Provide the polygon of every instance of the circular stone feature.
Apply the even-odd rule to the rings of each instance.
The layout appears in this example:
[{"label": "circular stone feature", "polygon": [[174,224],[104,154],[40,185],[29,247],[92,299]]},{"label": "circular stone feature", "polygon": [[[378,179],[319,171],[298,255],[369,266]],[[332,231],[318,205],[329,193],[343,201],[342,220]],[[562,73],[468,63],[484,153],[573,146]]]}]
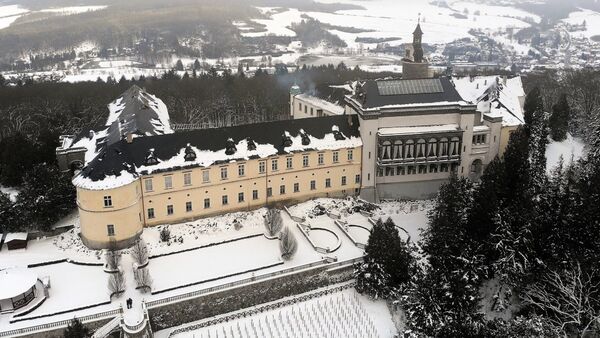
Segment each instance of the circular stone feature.
[{"label": "circular stone feature", "polygon": [[329,250],[334,251],[339,248],[340,240],[338,236],[333,232],[327,229],[321,228],[312,228],[308,234],[311,240],[315,246],[324,249],[331,249]]},{"label": "circular stone feature", "polygon": [[358,225],[348,225],[348,231],[353,238],[359,243],[364,244],[366,245],[368,241],[370,235],[370,231],[368,228]]}]

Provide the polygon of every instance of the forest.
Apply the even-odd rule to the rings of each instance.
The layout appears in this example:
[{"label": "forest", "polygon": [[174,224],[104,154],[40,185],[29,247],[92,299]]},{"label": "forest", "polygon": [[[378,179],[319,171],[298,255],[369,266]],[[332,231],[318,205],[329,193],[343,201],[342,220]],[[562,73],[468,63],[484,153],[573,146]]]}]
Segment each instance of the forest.
[{"label": "forest", "polygon": [[[392,220],[380,220],[373,229],[366,248],[365,262],[356,266],[357,290],[374,298],[385,298],[405,317],[406,326],[405,337],[597,337],[600,333],[600,265],[597,258],[600,254],[600,142],[600,78],[598,73],[583,71],[569,73],[557,78],[554,73],[528,79],[530,90],[525,103],[525,123],[512,134],[506,151],[502,158],[496,158],[486,169],[479,183],[453,175],[441,189],[429,214],[429,223],[419,243],[403,243]],[[572,165],[568,158],[548,174],[545,155],[546,146],[550,140],[560,141],[565,139],[568,131],[582,137],[588,142],[586,156]]]}]

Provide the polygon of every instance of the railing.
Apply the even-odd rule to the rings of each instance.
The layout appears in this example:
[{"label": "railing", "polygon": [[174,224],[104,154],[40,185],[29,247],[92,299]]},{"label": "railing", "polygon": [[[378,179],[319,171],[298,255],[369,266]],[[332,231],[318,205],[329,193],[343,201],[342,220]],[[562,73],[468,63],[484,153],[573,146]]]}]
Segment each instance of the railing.
[{"label": "railing", "polygon": [[107,337],[110,333],[120,325],[121,320],[122,316],[118,315],[106,324],[95,331],[93,335],[92,334],[92,338],[103,338]]},{"label": "railing", "polygon": [[[18,329],[7,331],[0,332],[0,337],[15,336],[22,335],[28,333],[39,331],[45,331],[49,329],[68,326],[72,319],[68,319],[34,326]],[[77,318],[82,322],[87,322],[112,316],[115,316],[121,313],[120,309],[114,309],[116,310],[107,311],[95,314],[79,317]]]},{"label": "railing", "polygon": [[260,305],[250,308],[244,309],[228,314],[209,318],[188,326],[176,329],[170,332],[168,337],[181,333],[190,331],[220,323],[222,323],[256,314],[294,304],[344,290],[355,286],[355,281],[348,282],[330,286],[310,292],[304,294],[288,297],[284,299],[273,302]]},{"label": "railing", "polygon": [[147,308],[145,302],[142,302],[143,318],[141,322],[135,325],[131,325],[127,324],[123,317],[121,319],[121,326],[126,332],[131,333],[135,333],[139,332],[142,328],[144,328],[149,320],[149,318]]},{"label": "railing", "polygon": [[250,283],[293,272],[311,268],[318,266],[325,266],[328,268],[335,268],[347,265],[352,265],[358,262],[362,261],[362,257],[328,264],[326,259],[316,262],[305,264],[290,268],[248,278],[212,287],[183,294],[147,302],[147,307],[150,308],[156,307],[162,304],[188,299],[195,298],[209,293]]}]

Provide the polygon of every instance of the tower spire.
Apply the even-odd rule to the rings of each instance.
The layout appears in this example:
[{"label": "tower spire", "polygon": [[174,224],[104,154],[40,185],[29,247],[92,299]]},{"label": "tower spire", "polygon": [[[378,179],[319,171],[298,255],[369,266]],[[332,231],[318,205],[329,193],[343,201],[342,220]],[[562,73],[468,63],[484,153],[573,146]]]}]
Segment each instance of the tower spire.
[{"label": "tower spire", "polygon": [[420,25],[420,22],[421,16],[419,12],[418,22],[417,26],[414,32],[413,33],[413,61],[417,63],[422,63],[423,61],[423,56],[424,54],[422,46],[422,40],[423,32]]}]

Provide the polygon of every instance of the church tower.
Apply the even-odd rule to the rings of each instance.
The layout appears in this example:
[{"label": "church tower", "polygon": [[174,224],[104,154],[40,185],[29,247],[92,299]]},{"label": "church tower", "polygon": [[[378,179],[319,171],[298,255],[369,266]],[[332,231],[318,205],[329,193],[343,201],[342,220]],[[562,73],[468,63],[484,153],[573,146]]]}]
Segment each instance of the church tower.
[{"label": "church tower", "polygon": [[403,72],[403,79],[418,79],[431,78],[433,75],[430,70],[428,61],[424,57],[424,52],[422,42],[423,32],[420,25],[420,17],[415,30],[413,33],[413,40],[412,44],[406,44],[406,58],[402,60]]},{"label": "church tower", "polygon": [[422,42],[423,32],[420,26],[420,22],[419,22],[414,32],[413,33],[413,58],[415,63],[422,63],[423,61],[423,56],[424,54],[422,46]]}]

